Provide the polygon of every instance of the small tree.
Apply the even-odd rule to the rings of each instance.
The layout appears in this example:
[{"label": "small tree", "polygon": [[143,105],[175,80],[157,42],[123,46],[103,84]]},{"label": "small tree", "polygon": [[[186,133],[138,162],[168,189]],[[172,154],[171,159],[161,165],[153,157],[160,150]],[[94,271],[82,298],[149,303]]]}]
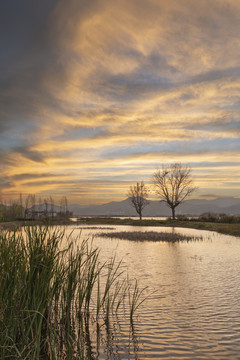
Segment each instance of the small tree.
[{"label": "small tree", "polygon": [[66,196],[63,196],[60,200],[60,211],[59,215],[63,217],[66,217],[71,216],[71,212],[69,211],[68,210],[68,201]]},{"label": "small tree", "polygon": [[130,186],[128,194],[128,198],[130,202],[130,204],[134,207],[140,218],[141,221],[142,217],[142,212],[145,207],[149,204],[149,201],[147,199],[148,195],[148,191],[143,181],[141,183],[137,182],[137,184],[133,186]]},{"label": "small tree", "polygon": [[45,207],[44,211],[45,217],[48,217],[49,213],[48,212],[48,199],[44,199],[44,207]]},{"label": "small tree", "polygon": [[153,180],[156,193],[160,199],[160,200],[165,202],[171,208],[172,212],[172,219],[175,220],[175,208],[194,192],[197,188],[193,186],[193,181],[191,175],[191,168],[188,166],[184,166],[180,163],[173,163],[175,164],[163,165],[161,170],[156,171],[153,176]]},{"label": "small tree", "polygon": [[49,198],[50,212],[52,219],[54,216],[54,201],[51,195]]}]

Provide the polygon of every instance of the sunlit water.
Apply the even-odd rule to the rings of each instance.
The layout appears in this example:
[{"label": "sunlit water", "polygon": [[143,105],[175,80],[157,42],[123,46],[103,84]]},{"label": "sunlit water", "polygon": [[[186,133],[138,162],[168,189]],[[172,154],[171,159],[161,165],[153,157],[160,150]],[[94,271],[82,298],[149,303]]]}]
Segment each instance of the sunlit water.
[{"label": "sunlit water", "polygon": [[[78,235],[81,231],[81,239],[88,238],[93,240],[93,244],[101,249],[101,258],[103,262],[116,253],[119,260],[123,258],[123,265],[131,277],[139,280],[140,287],[148,286],[149,296],[138,310],[133,329],[129,329],[129,322],[122,318],[114,325],[120,329],[115,335],[107,334],[100,344],[92,344],[90,359],[202,359],[240,359],[240,238],[204,231],[188,229],[174,229],[182,234],[203,235],[203,241],[172,243],[145,241],[143,242],[101,238],[93,235],[102,231],[139,231],[140,227],[122,226],[115,226],[110,229],[106,226],[87,228],[83,226],[67,227],[67,233],[74,229],[73,235]],[[142,227],[141,231],[173,231],[172,228]]]}]

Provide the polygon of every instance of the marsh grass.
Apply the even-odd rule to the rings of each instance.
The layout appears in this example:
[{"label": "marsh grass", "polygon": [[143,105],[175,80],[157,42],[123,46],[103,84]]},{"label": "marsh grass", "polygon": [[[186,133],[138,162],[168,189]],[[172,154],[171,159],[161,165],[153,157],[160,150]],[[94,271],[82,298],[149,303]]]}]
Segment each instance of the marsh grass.
[{"label": "marsh grass", "polygon": [[[99,250],[95,248],[87,241],[75,241],[68,237],[67,246],[63,247],[64,232],[57,229],[50,229],[46,227],[27,227],[24,231],[2,232],[0,236],[0,359],[7,359],[88,359],[91,353],[91,332],[93,323],[98,332],[104,323],[107,329],[112,318],[124,307],[124,313],[128,309],[130,320],[142,301],[141,295],[143,290],[139,290],[137,283],[132,293],[129,278],[122,276],[121,263],[117,263],[115,257],[101,265],[99,258]],[[126,307],[126,299],[128,299],[128,303]],[[95,320],[90,323],[90,319]]]},{"label": "marsh grass", "polygon": [[155,241],[176,242],[183,241],[202,240],[202,236],[195,236],[183,235],[179,233],[175,232],[169,233],[165,232],[149,231],[123,231],[119,232],[106,232],[98,233],[97,236],[101,237],[116,238],[128,240],[139,241]]},{"label": "marsh grass", "polygon": [[128,297],[129,295],[130,313],[130,320],[133,327],[133,316],[136,311],[145,300],[146,300],[147,296],[144,296],[144,292],[147,288],[147,287],[140,289],[138,285],[138,281],[136,279],[134,283],[135,284],[131,284],[131,281],[128,281],[129,286]]}]

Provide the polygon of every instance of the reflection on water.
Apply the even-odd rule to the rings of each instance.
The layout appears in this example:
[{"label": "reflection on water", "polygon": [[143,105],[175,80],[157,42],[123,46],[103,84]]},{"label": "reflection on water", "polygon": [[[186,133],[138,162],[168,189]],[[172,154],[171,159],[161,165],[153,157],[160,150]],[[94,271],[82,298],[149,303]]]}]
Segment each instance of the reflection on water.
[{"label": "reflection on water", "polygon": [[[142,305],[134,324],[129,328],[129,322],[123,317],[105,329],[105,335],[100,328],[99,333],[91,334],[91,329],[88,336],[91,341],[91,354],[88,359],[158,359],[162,358],[175,359],[240,359],[240,284],[239,280],[240,268],[240,239],[234,237],[203,231],[188,229],[177,229],[181,234],[203,235],[203,242],[183,242],[177,243],[153,242],[139,242],[124,240],[100,238],[94,238],[94,233],[98,232],[97,228],[81,230],[76,226],[74,234],[82,230],[82,238],[93,238],[94,245],[101,249],[101,255],[103,262],[116,252],[118,260],[123,259],[123,266],[128,269],[129,277],[138,279],[142,287],[149,285],[149,289],[155,290]],[[139,231],[139,227],[116,226],[103,231]],[[148,227],[141,230],[164,231],[171,232],[173,228],[166,228]]]},{"label": "reflection on water", "polygon": [[[85,315],[84,321],[84,325],[81,329],[79,328],[79,342],[78,346],[82,349],[78,353],[84,353],[84,359],[91,360],[121,359],[139,359],[138,352],[139,354],[139,339],[135,332],[134,323],[126,324],[126,317],[121,319],[115,318],[109,323],[96,324],[90,316]],[[124,318],[125,323],[122,323]]]},{"label": "reflection on water", "polygon": [[[57,355],[59,359],[65,358],[62,354],[73,354],[71,358],[81,360],[95,360],[118,359],[139,359],[138,354],[139,350],[138,339],[135,332],[134,324],[128,322],[128,326],[121,320],[116,317],[113,317],[110,322],[98,322],[89,315],[85,313],[80,320],[76,322],[74,327],[72,327],[72,331],[68,328],[67,328],[69,345],[62,342],[62,350]],[[77,344],[73,352],[71,345],[72,341]],[[127,318],[123,317],[124,321],[127,322]]]}]

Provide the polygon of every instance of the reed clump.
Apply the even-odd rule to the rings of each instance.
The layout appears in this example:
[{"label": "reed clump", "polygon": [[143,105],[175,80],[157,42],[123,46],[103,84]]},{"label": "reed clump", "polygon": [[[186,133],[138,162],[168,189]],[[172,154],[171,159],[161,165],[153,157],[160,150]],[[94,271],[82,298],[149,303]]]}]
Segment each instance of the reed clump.
[{"label": "reed clump", "polygon": [[98,328],[100,320],[104,323],[109,323],[111,317],[119,311],[120,307],[126,304],[125,300],[129,297],[128,308],[131,322],[135,310],[142,300],[137,296],[141,291],[136,288],[132,299],[130,295],[130,287],[127,278],[122,277],[121,263],[116,263],[115,257],[102,265],[99,259],[99,250],[95,248],[87,241],[75,241],[68,238],[65,247],[63,246],[64,232],[57,229],[50,229],[46,227],[28,227],[24,231],[6,232],[0,232],[0,359],[87,359],[88,350],[85,345],[90,343],[91,330],[90,317]]},{"label": "reed clump", "polygon": [[183,235],[179,233],[175,232],[169,233],[165,232],[149,231],[123,231],[119,232],[106,232],[98,233],[97,235],[101,237],[116,238],[128,240],[139,241],[155,241],[176,242],[183,241],[202,240],[202,236],[195,236]]}]

